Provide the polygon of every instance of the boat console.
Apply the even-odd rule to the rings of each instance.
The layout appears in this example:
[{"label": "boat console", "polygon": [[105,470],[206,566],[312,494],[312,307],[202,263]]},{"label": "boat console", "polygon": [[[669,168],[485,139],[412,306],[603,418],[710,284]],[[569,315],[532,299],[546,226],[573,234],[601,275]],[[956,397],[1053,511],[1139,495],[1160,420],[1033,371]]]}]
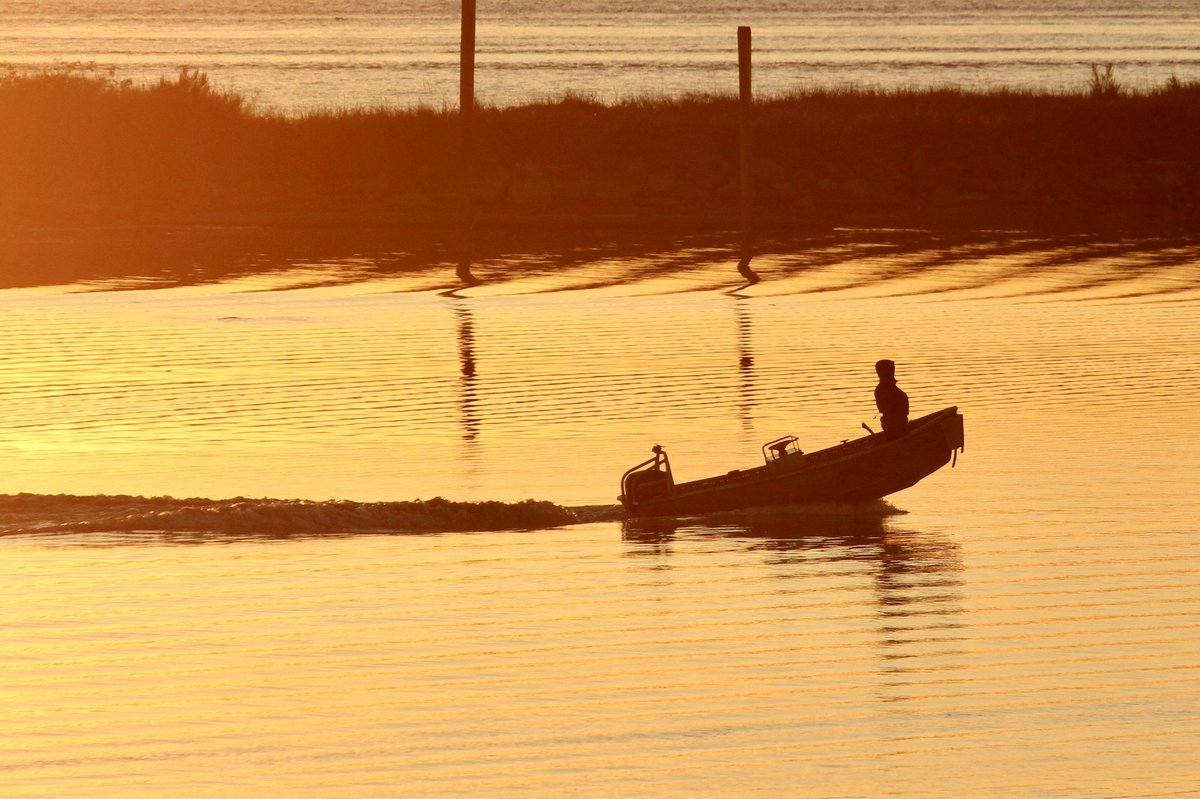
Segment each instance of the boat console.
[{"label": "boat console", "polygon": [[787,435],[768,442],[761,447],[765,463],[769,465],[774,462],[790,456],[804,455],[803,451],[799,448],[797,436]]}]

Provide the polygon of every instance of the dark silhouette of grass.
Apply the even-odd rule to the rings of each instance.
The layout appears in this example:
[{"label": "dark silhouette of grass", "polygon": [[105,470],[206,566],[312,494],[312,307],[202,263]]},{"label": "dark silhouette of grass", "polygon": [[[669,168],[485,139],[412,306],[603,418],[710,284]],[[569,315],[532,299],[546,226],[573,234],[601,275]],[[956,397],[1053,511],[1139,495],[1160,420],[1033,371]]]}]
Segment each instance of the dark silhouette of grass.
[{"label": "dark silhouette of grass", "polygon": [[[1100,232],[1195,232],[1200,194],[1200,83],[1171,82],[1150,92],[1124,90],[1110,71],[1095,70],[1076,95],[1012,91],[817,89],[757,100],[754,111],[755,215],[760,235],[801,233],[837,226],[911,227],[964,230],[987,228]],[[40,72],[0,71],[0,223],[7,228],[186,225],[377,227],[423,235],[454,230],[460,204],[457,114],[451,108],[356,108],[292,115],[259,110],[243,96],[214,89],[202,73],[184,69],[176,79],[140,86],[82,66]],[[739,227],[737,98],[730,96],[643,97],[606,105],[580,96],[505,108],[481,107],[475,115],[469,190],[476,230],[590,230],[649,229],[697,233]]]}]

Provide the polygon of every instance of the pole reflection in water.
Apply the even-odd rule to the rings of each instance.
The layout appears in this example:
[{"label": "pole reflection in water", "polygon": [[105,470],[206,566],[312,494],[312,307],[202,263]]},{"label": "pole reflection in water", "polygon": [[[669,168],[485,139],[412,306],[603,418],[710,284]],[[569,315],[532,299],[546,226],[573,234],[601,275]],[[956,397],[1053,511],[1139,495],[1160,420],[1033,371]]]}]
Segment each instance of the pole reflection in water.
[{"label": "pole reflection in water", "polygon": [[479,420],[476,405],[477,398],[475,348],[475,333],[473,315],[467,300],[463,298],[456,298],[453,308],[456,317],[460,366],[460,407],[463,441],[476,442],[479,432]]},{"label": "pole reflection in water", "polygon": [[754,431],[753,410],[757,401],[754,380],[754,359],[752,343],[751,314],[747,298],[737,297],[734,306],[737,322],[739,386],[739,416],[744,434],[752,435]]},{"label": "pole reflection in water", "polygon": [[[478,285],[482,282],[471,273],[472,260],[469,253],[464,253],[461,257],[456,269],[456,275],[465,287]],[[463,244],[464,248],[469,245]]]},{"label": "pole reflection in water", "polygon": [[750,266],[753,255],[751,246],[749,242],[749,234],[744,234],[744,238],[742,248],[742,255],[739,261],[737,269],[739,274],[748,281],[740,288],[746,288],[759,282],[761,278]]}]

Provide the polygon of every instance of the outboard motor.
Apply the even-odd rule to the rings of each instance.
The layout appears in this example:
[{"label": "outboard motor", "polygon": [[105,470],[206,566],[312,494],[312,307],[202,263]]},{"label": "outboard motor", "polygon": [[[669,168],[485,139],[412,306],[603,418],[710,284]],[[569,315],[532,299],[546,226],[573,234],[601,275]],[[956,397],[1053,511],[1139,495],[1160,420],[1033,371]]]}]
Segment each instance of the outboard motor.
[{"label": "outboard motor", "polygon": [[619,499],[628,509],[641,502],[670,493],[674,486],[673,477],[666,451],[657,443],[652,449],[654,457],[631,468],[623,476],[621,482],[622,493]]}]

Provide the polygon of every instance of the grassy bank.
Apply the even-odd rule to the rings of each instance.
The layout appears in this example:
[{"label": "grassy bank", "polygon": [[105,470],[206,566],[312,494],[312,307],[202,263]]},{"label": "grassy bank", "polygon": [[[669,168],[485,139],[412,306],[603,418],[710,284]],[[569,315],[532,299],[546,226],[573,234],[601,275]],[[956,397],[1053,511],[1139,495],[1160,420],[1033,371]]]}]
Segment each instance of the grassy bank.
[{"label": "grassy bank", "polygon": [[[758,101],[754,119],[756,218],[763,234],[800,232],[838,226],[1105,231],[1195,231],[1200,199],[1200,85],[1173,82],[1155,91],[1132,93],[1082,79],[1079,94],[941,91],[812,91]],[[111,225],[363,225],[415,231],[452,230],[457,220],[459,160],[457,114],[429,109],[353,109],[292,116],[258,111],[243,97],[212,88],[203,74],[191,72],[154,84],[136,85],[86,70],[59,69],[50,73],[0,73],[0,221],[9,228]],[[610,105],[577,98],[506,108],[481,108],[476,115],[470,187],[478,227],[499,229],[642,228],[695,231],[735,228],[740,224],[737,103],[733,97],[641,98]]]}]

